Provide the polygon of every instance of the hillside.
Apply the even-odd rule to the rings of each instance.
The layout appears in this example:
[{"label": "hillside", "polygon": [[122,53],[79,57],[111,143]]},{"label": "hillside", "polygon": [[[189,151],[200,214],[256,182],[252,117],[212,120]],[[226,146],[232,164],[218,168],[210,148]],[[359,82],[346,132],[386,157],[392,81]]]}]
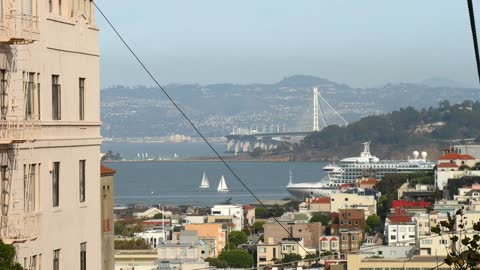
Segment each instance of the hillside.
[{"label": "hillside", "polygon": [[[408,106],[422,108],[437,105],[439,101],[446,99],[452,102],[460,102],[467,99],[476,100],[480,93],[479,89],[440,86],[444,82],[436,80],[434,87],[419,83],[388,84],[384,86],[373,88],[355,88],[323,78],[301,75],[285,77],[278,82],[270,84],[212,84],[208,85],[190,84],[173,84],[165,86],[167,90],[207,136],[222,136],[230,132],[234,127],[241,128],[255,127],[267,129],[273,126],[285,124],[287,130],[311,130],[312,116],[312,85],[318,85],[321,93],[336,110],[349,121],[353,122],[367,116],[390,112]],[[197,136],[167,100],[159,89],[144,86],[132,87],[116,86],[101,90],[102,136],[122,138],[133,137],[162,136],[174,133]]]},{"label": "hillside", "polygon": [[343,158],[360,152],[362,148],[361,143],[369,140],[372,144],[372,152],[381,158],[405,158],[414,150],[429,152],[431,159],[439,156],[441,148],[451,144],[452,140],[475,138],[478,142],[480,131],[480,102],[467,101],[452,105],[447,101],[441,101],[438,107],[419,110],[412,107],[407,107],[390,113],[366,117],[345,127],[330,126],[305,138],[302,143],[295,152],[295,159],[322,159]]}]

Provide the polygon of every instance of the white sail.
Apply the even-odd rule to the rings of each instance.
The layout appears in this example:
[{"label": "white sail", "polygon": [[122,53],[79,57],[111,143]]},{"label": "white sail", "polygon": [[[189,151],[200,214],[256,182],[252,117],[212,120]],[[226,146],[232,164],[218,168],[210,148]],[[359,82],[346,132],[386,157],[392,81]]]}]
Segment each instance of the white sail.
[{"label": "white sail", "polygon": [[223,175],[222,174],[217,190],[219,192],[228,192],[228,187],[227,187],[225,179]]},{"label": "white sail", "polygon": [[200,188],[205,189],[210,188],[210,184],[207,175],[206,177],[206,173],[204,172],[200,187]]}]

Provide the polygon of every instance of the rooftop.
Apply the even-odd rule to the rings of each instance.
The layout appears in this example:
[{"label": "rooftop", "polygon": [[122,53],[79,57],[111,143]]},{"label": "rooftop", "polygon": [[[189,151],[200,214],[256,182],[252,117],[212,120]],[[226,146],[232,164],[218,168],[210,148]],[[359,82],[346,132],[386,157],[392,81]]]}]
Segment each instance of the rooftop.
[{"label": "rooftop", "polygon": [[440,157],[438,160],[475,160],[475,157],[474,157],[470,155],[464,155],[456,153],[449,153]]}]

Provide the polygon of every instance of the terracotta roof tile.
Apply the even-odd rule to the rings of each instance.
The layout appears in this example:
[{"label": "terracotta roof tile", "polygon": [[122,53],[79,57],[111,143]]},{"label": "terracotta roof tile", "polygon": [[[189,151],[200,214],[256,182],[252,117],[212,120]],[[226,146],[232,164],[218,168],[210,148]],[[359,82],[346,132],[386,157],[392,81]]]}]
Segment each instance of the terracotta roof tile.
[{"label": "terracotta roof tile", "polygon": [[454,163],[441,163],[436,166],[439,168],[458,168],[459,166]]},{"label": "terracotta roof tile", "polygon": [[330,203],[330,197],[322,197],[318,198],[312,199],[311,203],[316,204],[325,204]]},{"label": "terracotta roof tile", "polygon": [[438,160],[475,160],[475,158],[473,156],[469,155],[464,155],[456,153],[449,153],[440,157]]},{"label": "terracotta roof tile", "polygon": [[106,166],[102,165],[101,165],[100,169],[101,175],[105,175],[114,174],[116,173],[116,171]]}]

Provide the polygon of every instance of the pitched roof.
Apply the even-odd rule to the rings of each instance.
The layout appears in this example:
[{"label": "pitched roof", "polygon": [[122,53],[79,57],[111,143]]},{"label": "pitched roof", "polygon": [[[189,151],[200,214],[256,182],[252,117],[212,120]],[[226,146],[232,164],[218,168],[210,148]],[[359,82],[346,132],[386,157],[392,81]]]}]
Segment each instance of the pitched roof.
[{"label": "pitched roof", "polygon": [[101,164],[100,171],[101,175],[105,175],[114,174],[116,173],[116,171],[106,166],[102,165]]},{"label": "pitched roof", "polygon": [[437,165],[437,168],[458,168],[459,166],[454,163],[441,163]]},{"label": "pitched roof", "polygon": [[247,211],[250,210],[254,209],[257,207],[250,205],[246,205],[242,208],[245,208],[243,209]]},{"label": "pitched roof", "polygon": [[469,155],[464,155],[456,153],[449,153],[440,157],[438,160],[475,160],[475,158],[473,156]]},{"label": "pitched roof", "polygon": [[323,204],[330,203],[330,197],[322,197],[318,198],[312,199],[311,203],[318,204]]},{"label": "pitched roof", "polygon": [[426,208],[430,206],[430,202],[420,201],[413,201],[399,200],[395,200],[393,201],[392,202],[392,208]]},{"label": "pitched roof", "polygon": [[391,223],[405,223],[413,221],[411,216],[399,215],[391,215],[393,216],[388,216],[389,220],[390,218]]},{"label": "pitched roof", "polygon": [[365,185],[376,184],[379,182],[377,179],[373,178],[369,178],[369,179],[362,180],[360,183],[361,185]]}]

